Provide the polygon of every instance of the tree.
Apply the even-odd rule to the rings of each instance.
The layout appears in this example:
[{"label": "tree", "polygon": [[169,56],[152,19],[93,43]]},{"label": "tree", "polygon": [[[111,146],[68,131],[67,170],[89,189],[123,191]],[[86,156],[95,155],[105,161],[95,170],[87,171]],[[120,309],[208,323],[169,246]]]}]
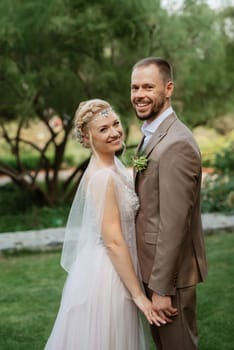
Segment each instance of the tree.
[{"label": "tree", "polygon": [[[78,165],[73,174],[60,186],[58,174],[62,164],[72,126],[72,121],[75,109],[80,101],[95,97],[104,98],[111,102],[120,114],[127,131],[131,120],[132,111],[129,100],[130,71],[132,66],[138,59],[150,55],[160,56],[170,60],[175,68],[175,80],[176,86],[173,103],[177,112],[191,127],[206,123],[217,115],[233,109],[231,90],[233,85],[233,38],[230,27],[227,31],[227,23],[233,24],[233,8],[228,8],[223,12],[217,13],[208,7],[205,1],[185,0],[181,9],[174,12],[161,8],[159,0],[88,0],[50,0],[46,2],[42,0],[1,0],[0,8],[0,133],[16,158],[16,168],[10,167],[1,160],[0,165],[0,172],[8,175],[21,189],[33,192],[41,202],[52,203],[65,200],[73,190],[72,183],[78,183],[87,162]],[[30,121],[38,119],[44,124],[50,136],[41,148],[36,142],[23,139],[22,129]],[[26,169],[22,161],[22,144],[26,144],[38,153],[38,163],[33,174]],[[58,131],[51,128],[50,119],[57,114],[62,122],[62,128]],[[10,134],[6,121],[10,120],[17,120],[17,130],[15,135]],[[45,169],[45,187],[38,184],[38,174],[41,169]],[[53,158],[48,157],[48,152],[53,148]]]},{"label": "tree", "polygon": [[[233,44],[233,36],[227,40],[227,32],[224,31],[225,22],[223,12],[217,12],[210,8],[205,1],[189,0],[185,0],[180,7],[172,12],[170,7],[167,12],[160,12],[155,16],[156,11],[152,8],[150,13],[145,14],[145,21],[152,29],[151,36],[148,44],[149,50],[147,54],[161,56],[166,58],[173,63],[175,76],[175,87],[173,103],[177,112],[190,127],[194,127],[198,125],[205,124],[221,114],[233,110],[233,99],[230,93],[230,87],[233,86],[231,75],[234,70],[234,65],[230,51]],[[230,14],[231,8],[224,10]],[[152,2],[149,3],[153,6]]]},{"label": "tree", "polygon": [[[0,123],[2,134],[16,158],[17,165],[15,169],[0,161],[0,171],[9,176],[19,186],[23,189],[37,194],[37,198],[42,202],[55,203],[59,200],[63,201],[69,194],[70,184],[74,179],[78,181],[87,162],[77,166],[73,174],[60,186],[58,177],[72,125],[72,121],[75,109],[80,101],[94,97],[106,98],[115,105],[117,110],[125,115],[130,106],[127,97],[129,86],[128,82],[130,68],[141,34],[141,24],[136,20],[141,10],[131,1],[91,1],[87,2],[83,0],[52,0],[48,2],[27,0],[23,2],[18,0],[6,0],[1,2],[1,18],[0,61],[1,65],[0,74]],[[33,141],[25,140],[22,136],[22,128],[33,118],[39,118],[45,125],[50,135],[46,143],[41,148]],[[26,144],[38,152],[39,157],[36,170],[33,174],[26,170],[22,161],[22,144]],[[4,121],[17,118],[18,122],[17,133],[11,137]],[[56,132],[50,125],[50,118],[56,115],[61,116],[62,128]],[[45,186],[41,186],[37,181],[38,174],[41,169],[45,169]],[[53,146],[53,160],[49,159],[47,152]],[[136,48],[130,56],[130,50]],[[116,16],[112,16],[113,10]]]}]

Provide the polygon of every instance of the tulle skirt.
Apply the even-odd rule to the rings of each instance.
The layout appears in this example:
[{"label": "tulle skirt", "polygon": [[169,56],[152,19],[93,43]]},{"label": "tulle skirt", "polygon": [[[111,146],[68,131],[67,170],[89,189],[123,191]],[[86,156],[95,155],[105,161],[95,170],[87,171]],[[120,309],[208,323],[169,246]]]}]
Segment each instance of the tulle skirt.
[{"label": "tulle skirt", "polygon": [[127,290],[121,281],[112,264],[104,246],[100,245],[86,246],[79,255],[69,274],[64,287],[60,308],[51,334],[46,345],[45,350],[144,350],[148,349],[146,342],[142,324],[137,307],[133,303]]}]

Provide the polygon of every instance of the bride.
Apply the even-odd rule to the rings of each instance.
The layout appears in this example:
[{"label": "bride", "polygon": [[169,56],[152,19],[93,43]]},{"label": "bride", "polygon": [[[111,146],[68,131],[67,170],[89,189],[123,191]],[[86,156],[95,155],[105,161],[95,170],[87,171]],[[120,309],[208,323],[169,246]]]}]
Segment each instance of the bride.
[{"label": "bride", "polygon": [[129,172],[115,156],[115,152],[121,151],[123,142],[123,131],[119,118],[107,102],[99,99],[94,99],[80,103],[75,115],[74,127],[78,139],[84,147],[91,147],[92,154],[90,162],[83,176],[72,205],[68,220],[61,259],[61,265],[69,273],[64,288],[60,308],[51,334],[45,347],[46,350],[146,350],[147,346],[139,313],[139,309],[143,312],[149,323],[159,325],[164,322],[153,310],[152,304],[146,297],[143,292],[138,279],[138,268],[136,248],[134,220],[139,204],[133,188],[133,183]]}]

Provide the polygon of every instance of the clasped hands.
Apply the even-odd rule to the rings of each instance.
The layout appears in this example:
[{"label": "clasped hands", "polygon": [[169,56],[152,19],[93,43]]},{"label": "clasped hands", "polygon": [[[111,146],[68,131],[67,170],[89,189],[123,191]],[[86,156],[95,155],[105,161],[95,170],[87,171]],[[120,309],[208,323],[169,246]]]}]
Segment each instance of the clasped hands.
[{"label": "clasped hands", "polygon": [[154,312],[165,322],[161,322],[162,324],[171,323],[173,322],[172,318],[177,315],[178,315],[178,310],[172,306],[172,301],[170,296],[162,296],[154,292],[153,291],[152,298],[152,305]]},{"label": "clasped hands", "polygon": [[171,323],[172,321],[171,317],[175,317],[178,313],[177,309],[173,307],[171,301],[171,297],[167,296],[161,296],[157,294],[154,292],[152,296],[152,302],[142,293],[138,294],[137,296],[133,297],[133,301],[137,306],[144,314],[150,324],[152,325],[154,324],[158,326],[164,325],[167,323]]}]

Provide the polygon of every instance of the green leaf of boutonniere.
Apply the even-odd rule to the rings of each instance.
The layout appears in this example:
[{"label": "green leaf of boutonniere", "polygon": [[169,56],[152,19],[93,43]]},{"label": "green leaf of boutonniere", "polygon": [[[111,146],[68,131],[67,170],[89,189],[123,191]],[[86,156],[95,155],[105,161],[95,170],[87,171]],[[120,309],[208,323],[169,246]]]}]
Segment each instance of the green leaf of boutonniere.
[{"label": "green leaf of boutonniere", "polygon": [[133,161],[133,165],[136,171],[136,172],[140,172],[146,169],[148,165],[148,160],[146,156],[144,155],[141,155],[134,157]]}]

